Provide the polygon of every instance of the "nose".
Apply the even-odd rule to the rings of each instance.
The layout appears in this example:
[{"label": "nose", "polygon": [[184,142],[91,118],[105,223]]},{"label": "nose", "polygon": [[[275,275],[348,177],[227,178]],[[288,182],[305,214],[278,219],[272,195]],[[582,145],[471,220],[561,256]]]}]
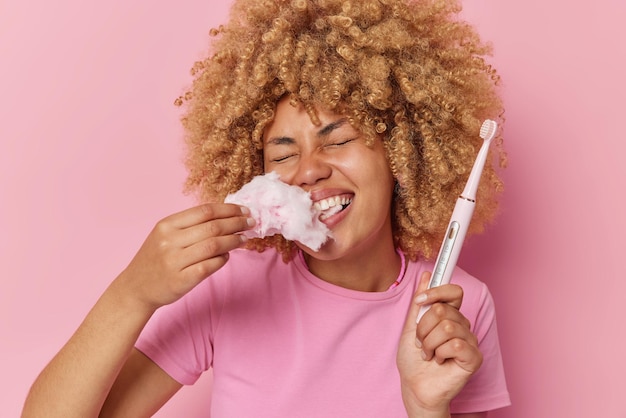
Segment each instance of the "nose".
[{"label": "nose", "polygon": [[293,178],[293,184],[300,186],[309,185],[313,185],[320,181],[329,177],[332,172],[332,167],[324,158],[324,157],[317,152],[314,152],[309,154],[300,156]]}]

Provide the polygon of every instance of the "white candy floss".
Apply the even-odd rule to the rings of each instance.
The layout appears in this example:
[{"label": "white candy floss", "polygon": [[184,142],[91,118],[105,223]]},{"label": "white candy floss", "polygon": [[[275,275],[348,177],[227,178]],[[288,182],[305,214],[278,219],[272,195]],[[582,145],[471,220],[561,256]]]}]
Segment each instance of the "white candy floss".
[{"label": "white candy floss", "polygon": [[289,185],[281,181],[278,174],[273,171],[264,175],[256,176],[238,191],[227,196],[224,202],[242,205],[250,209],[251,215],[256,221],[255,228],[243,232],[248,238],[261,238],[281,233],[285,239],[297,241],[314,251],[318,251],[331,235],[330,230],[319,219],[319,213],[313,207],[310,194],[299,187]]}]

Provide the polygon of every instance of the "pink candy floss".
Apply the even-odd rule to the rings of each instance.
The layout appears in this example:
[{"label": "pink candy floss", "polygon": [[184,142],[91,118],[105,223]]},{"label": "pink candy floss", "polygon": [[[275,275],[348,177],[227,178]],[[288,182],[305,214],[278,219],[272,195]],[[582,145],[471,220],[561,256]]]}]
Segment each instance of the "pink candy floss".
[{"label": "pink candy floss", "polygon": [[249,238],[261,238],[281,233],[285,239],[297,241],[314,251],[318,251],[331,235],[330,230],[319,219],[320,213],[314,209],[310,194],[299,187],[289,185],[281,181],[278,174],[273,171],[264,175],[256,176],[238,191],[226,197],[225,203],[232,203],[245,206],[250,209],[251,215],[256,221],[255,227],[243,233]]}]

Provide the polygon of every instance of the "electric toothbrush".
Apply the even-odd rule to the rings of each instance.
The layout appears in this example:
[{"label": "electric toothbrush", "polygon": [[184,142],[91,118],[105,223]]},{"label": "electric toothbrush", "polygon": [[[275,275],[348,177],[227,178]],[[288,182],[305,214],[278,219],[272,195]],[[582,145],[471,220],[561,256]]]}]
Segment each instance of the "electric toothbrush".
[{"label": "electric toothbrush", "polygon": [[[459,196],[449,222],[432,274],[428,287],[431,288],[449,283],[453,271],[455,267],[474,211],[477,189],[488,153],[489,146],[497,131],[497,122],[487,119],[481,126],[479,135],[484,141],[479,151],[467,182],[463,191]],[[431,305],[423,305],[418,313],[417,321],[418,323],[425,312],[429,309]]]}]

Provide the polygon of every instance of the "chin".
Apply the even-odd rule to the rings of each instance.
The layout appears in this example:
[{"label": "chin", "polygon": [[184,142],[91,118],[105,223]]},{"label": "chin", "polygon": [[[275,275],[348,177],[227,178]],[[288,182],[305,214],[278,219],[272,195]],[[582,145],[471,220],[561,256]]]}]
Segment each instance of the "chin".
[{"label": "chin", "polygon": [[296,246],[305,254],[315,259],[327,261],[332,260],[338,258],[336,254],[337,250],[335,242],[332,238],[324,244],[321,247],[317,252],[308,247],[296,241]]},{"label": "chin", "polygon": [[313,250],[297,242],[296,241],[296,245],[308,256],[317,260],[324,261],[331,261],[340,259],[345,256],[349,249],[341,245],[334,238],[330,238],[318,251],[313,251]]}]

